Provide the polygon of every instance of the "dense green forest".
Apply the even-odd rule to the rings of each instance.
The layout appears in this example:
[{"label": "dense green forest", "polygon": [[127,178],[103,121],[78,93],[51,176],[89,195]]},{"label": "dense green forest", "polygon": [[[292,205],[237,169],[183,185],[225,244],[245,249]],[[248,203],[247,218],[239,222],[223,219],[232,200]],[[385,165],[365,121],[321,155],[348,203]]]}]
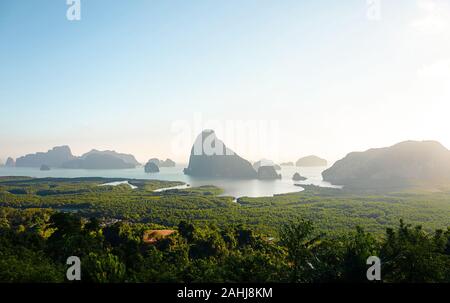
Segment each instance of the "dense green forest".
[{"label": "dense green forest", "polygon": [[[359,193],[309,187],[304,192],[265,198],[241,198],[236,202],[230,197],[220,197],[220,189],[209,186],[157,193],[155,189],[180,185],[176,182],[129,180],[137,189],[131,189],[129,185],[99,186],[105,183],[121,180],[96,178],[65,179],[0,178],[0,282],[66,282],[66,259],[70,256],[81,257],[83,282],[343,282],[366,281],[367,261],[368,256],[379,256],[382,262],[382,278],[384,282],[450,282],[450,193],[443,191],[437,192]],[[152,244],[145,243],[143,237],[145,230],[174,229],[175,233]]]},{"label": "dense green forest", "polygon": [[450,282],[450,230],[440,230],[429,234],[419,227],[411,227],[401,222],[399,227],[387,230],[384,237],[378,238],[360,228],[337,237],[320,233],[309,221],[300,221],[282,225],[279,239],[270,239],[243,226],[230,226],[223,229],[213,225],[199,227],[181,220],[176,233],[151,245],[143,242],[142,235],[145,230],[160,226],[120,222],[110,225],[103,224],[97,219],[84,219],[75,214],[38,209],[19,210],[8,208],[0,208],[0,282],[66,282],[66,258],[75,255],[81,259],[81,281],[94,283],[121,282],[367,282],[366,273],[368,267],[365,262],[369,256],[379,256],[382,261],[382,281],[387,282]]},{"label": "dense green forest", "polygon": [[276,237],[281,224],[302,219],[314,222],[321,231],[329,233],[339,233],[343,231],[352,231],[359,225],[368,231],[380,234],[384,233],[385,229],[397,226],[400,218],[414,225],[421,225],[428,231],[445,228],[450,225],[450,191],[428,192],[361,193],[307,186],[305,191],[296,193],[264,198],[239,198],[236,204],[233,198],[220,196],[221,190],[211,186],[167,191],[159,194],[153,190],[180,185],[180,182],[174,182],[147,180],[130,180],[129,182],[139,188],[131,189],[129,185],[111,186],[98,186],[106,183],[122,180],[97,178],[61,179],[0,178],[0,207],[8,207],[21,209],[34,208],[50,208],[67,212],[76,212],[82,216],[122,220],[134,223],[154,223],[170,227],[175,226],[182,220],[191,221],[197,224],[214,224],[220,227],[242,224],[268,236]]}]

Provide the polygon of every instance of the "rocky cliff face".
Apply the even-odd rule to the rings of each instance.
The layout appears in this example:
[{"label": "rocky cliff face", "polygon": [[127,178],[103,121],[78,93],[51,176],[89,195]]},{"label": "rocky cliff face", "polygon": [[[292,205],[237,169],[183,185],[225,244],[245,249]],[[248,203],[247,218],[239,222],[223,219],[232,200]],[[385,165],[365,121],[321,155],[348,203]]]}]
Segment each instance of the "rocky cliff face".
[{"label": "rocky cliff face", "polygon": [[15,160],[13,158],[9,157],[6,162],[5,165],[5,167],[15,167],[16,165]]},{"label": "rocky cliff face", "polygon": [[280,179],[283,177],[277,173],[274,167],[275,166],[260,166],[257,174],[258,179],[263,180],[271,180]]},{"label": "rocky cliff face", "polygon": [[176,162],[174,162],[174,161],[170,159],[165,159],[167,160],[163,161],[162,165],[164,166],[162,167],[174,167],[176,166]]},{"label": "rocky cliff face", "polygon": [[62,146],[58,147],[55,147],[47,152],[44,153],[42,152],[31,154],[21,157],[16,160],[16,167],[40,167],[43,165],[47,165],[51,167],[61,167],[63,163],[75,159],[71,152],[70,148],[67,146]]},{"label": "rocky cliff face", "polygon": [[242,178],[249,179],[256,178],[257,174],[250,162],[242,158],[226,147],[224,143],[216,137],[216,134],[211,130],[204,130],[197,138],[192,148],[188,167],[184,170],[185,174],[193,176],[204,177],[233,178]]},{"label": "rocky cliff face", "polygon": [[153,162],[149,161],[145,166],[145,168],[144,168],[146,173],[156,173],[160,172],[159,167]]},{"label": "rocky cliff face", "polygon": [[384,148],[373,149],[363,152],[354,152],[349,154],[344,158],[338,161],[330,168],[322,173],[324,180],[337,185],[343,185],[347,187],[360,188],[383,188],[424,185],[442,184],[450,180],[450,152],[443,146],[439,143],[434,141],[406,141],[390,147]]}]

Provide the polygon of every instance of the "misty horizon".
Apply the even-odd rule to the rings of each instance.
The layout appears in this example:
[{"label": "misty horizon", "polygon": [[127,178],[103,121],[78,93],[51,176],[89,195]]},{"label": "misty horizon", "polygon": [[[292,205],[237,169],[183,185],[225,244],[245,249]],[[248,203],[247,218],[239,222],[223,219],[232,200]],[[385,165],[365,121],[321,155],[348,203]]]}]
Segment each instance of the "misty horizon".
[{"label": "misty horizon", "polygon": [[[172,157],[170,155],[153,155],[150,150],[147,157],[139,157],[138,154],[144,154],[142,153],[136,153],[132,151],[127,151],[111,148],[98,148],[94,147],[83,151],[77,152],[73,146],[69,144],[60,144],[39,150],[24,152],[18,155],[0,156],[0,164],[4,164],[7,158],[11,157],[15,160],[18,158],[28,155],[38,153],[44,153],[56,147],[67,146],[71,149],[73,156],[79,157],[93,150],[102,151],[113,151],[115,152],[133,155],[140,164],[144,165],[149,160],[153,158],[174,160],[179,165],[187,165],[189,161],[189,155],[191,150],[191,146],[188,150],[185,157]],[[236,149],[232,146],[228,146],[237,154],[248,160],[252,163],[266,159],[271,160],[278,164],[289,162],[294,162],[303,157],[313,155],[321,157],[322,154],[313,152],[309,154],[303,153],[298,153],[299,155],[294,158],[279,158],[277,161],[268,157],[254,158],[245,157],[247,156],[239,152],[239,149]],[[349,151],[340,157],[332,158],[323,157],[328,161],[328,166],[343,158],[350,153],[355,152],[362,152],[373,149],[389,147],[402,142],[409,141],[433,141],[442,143],[436,140],[403,140],[403,141],[384,146],[372,146],[364,149]],[[195,143],[193,139],[191,143]],[[444,145],[444,147],[448,149],[448,147]]]},{"label": "misty horizon", "polygon": [[193,140],[197,134],[196,113],[201,114],[203,122],[218,121],[223,125],[228,121],[277,121],[278,155],[263,150],[251,151],[227,140],[225,131],[216,131],[239,155],[254,161],[266,158],[281,162],[292,161],[306,155],[314,154],[334,162],[350,152],[391,145],[407,140],[436,140],[449,147],[448,119],[450,92],[450,39],[450,5],[444,1],[408,1],[384,2],[379,16],[368,16],[366,0],[341,3],[285,1],[278,3],[271,1],[228,1],[215,5],[196,1],[188,3],[181,1],[166,3],[138,1],[126,6],[121,3],[101,0],[84,2],[81,21],[69,22],[65,19],[66,2],[42,1],[36,2],[12,1],[0,3],[0,25],[0,34],[5,42],[0,45],[0,96],[3,112],[0,122],[0,158],[15,157],[61,145],[69,145],[75,154],[81,154],[93,148],[131,153],[144,163],[149,157],[168,158],[186,162],[190,149],[173,151],[174,125],[181,121],[193,128],[186,141]]}]

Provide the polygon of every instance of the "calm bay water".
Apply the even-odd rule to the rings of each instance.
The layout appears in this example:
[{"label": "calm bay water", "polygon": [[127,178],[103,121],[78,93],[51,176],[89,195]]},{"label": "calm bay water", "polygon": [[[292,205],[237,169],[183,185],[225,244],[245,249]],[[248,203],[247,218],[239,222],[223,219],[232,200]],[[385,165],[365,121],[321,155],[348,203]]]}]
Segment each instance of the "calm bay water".
[{"label": "calm bay water", "polygon": [[[225,196],[241,197],[245,196],[252,197],[262,197],[285,193],[298,192],[304,189],[293,184],[312,184],[324,187],[335,187],[329,183],[322,180],[321,172],[327,167],[315,167],[311,168],[303,167],[283,167],[280,172],[282,175],[282,180],[272,180],[268,181],[254,180],[206,179],[187,176],[183,174],[184,165],[171,168],[161,168],[161,172],[156,174],[146,174],[143,167],[139,167],[134,169],[114,170],[88,170],[66,169],[53,169],[50,171],[40,171],[39,168],[16,168],[0,167],[0,176],[24,176],[40,178],[50,177],[59,178],[92,177],[118,178],[135,179],[148,179],[174,181],[179,181],[184,182],[193,187],[205,185],[213,185],[222,188]],[[295,172],[299,172],[303,176],[308,178],[308,180],[299,182],[292,181],[292,177]]]}]

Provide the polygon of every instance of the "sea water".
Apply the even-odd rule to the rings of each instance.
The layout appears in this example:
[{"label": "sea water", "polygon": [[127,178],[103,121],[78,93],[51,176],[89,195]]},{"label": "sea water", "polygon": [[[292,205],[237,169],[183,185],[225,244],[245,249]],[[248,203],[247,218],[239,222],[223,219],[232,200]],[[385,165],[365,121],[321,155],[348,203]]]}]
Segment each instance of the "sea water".
[{"label": "sea water", "polygon": [[[285,166],[278,173],[282,175],[282,180],[242,180],[215,178],[201,178],[184,175],[183,170],[186,166],[181,165],[176,167],[166,168],[160,168],[160,173],[152,174],[145,173],[143,167],[139,167],[132,169],[102,170],[64,169],[53,169],[49,171],[42,171],[38,168],[6,167],[0,167],[0,176],[21,176],[41,178],[45,178],[49,177],[60,178],[93,177],[136,179],[147,179],[173,181],[180,181],[185,183],[192,187],[207,185],[213,185],[222,188],[224,191],[223,195],[236,197],[263,197],[272,196],[278,194],[289,193],[302,191],[304,188],[294,185],[306,185],[311,184],[323,187],[337,187],[323,181],[321,173],[327,167],[291,167]],[[305,181],[293,181],[291,177],[297,172],[308,179]]]}]

